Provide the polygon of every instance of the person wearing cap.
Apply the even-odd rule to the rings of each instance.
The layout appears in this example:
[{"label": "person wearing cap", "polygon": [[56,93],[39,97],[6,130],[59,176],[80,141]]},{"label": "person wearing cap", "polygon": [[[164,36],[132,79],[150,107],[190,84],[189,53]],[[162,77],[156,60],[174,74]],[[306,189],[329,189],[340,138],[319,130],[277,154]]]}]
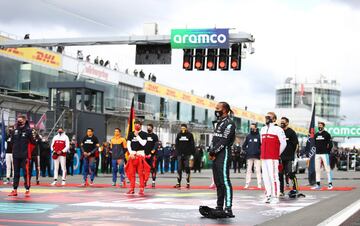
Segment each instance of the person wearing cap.
[{"label": "person wearing cap", "polygon": [[150,173],[150,166],[146,163],[145,158],[145,150],[147,142],[147,137],[148,137],[147,133],[141,130],[141,123],[139,120],[135,120],[134,125],[134,131],[129,133],[127,140],[127,146],[129,153],[129,159],[126,165],[125,170],[128,177],[130,181],[130,189],[126,194],[131,195],[135,193],[135,189],[136,173],[138,174],[140,184],[139,185],[140,190],[138,194],[141,196],[144,196],[145,182],[148,178]]},{"label": "person wearing cap", "polygon": [[66,167],[66,155],[68,150],[70,146],[70,142],[68,137],[65,133],[62,127],[61,127],[57,130],[58,134],[54,136],[51,146],[52,150],[53,150],[52,157],[54,160],[54,181],[50,184],[54,187],[57,183],[59,169],[59,165],[61,165],[62,175],[62,181],[61,185],[64,186],[66,183],[66,172],[67,174]]}]

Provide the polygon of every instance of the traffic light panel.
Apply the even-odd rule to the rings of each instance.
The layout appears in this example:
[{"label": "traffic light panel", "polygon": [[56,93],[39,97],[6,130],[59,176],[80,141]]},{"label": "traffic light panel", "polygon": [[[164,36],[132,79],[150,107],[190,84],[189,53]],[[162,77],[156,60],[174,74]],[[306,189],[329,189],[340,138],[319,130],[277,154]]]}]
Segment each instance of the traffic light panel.
[{"label": "traffic light panel", "polygon": [[218,49],[208,49],[207,52],[207,61],[206,65],[207,69],[212,70],[210,71],[215,71],[217,68],[217,59]]},{"label": "traffic light panel", "polygon": [[183,69],[190,71],[193,69],[193,49],[184,49],[183,62]]},{"label": "traffic light panel", "polygon": [[195,68],[198,70],[204,70],[205,66],[205,53],[206,49],[196,49],[195,52]]},{"label": "traffic light panel", "polygon": [[241,70],[241,44],[233,44],[231,47],[231,61],[230,59],[231,68],[234,70]]},{"label": "traffic light panel", "polygon": [[228,70],[229,66],[229,49],[220,49],[219,56],[219,63],[218,65],[221,70]]}]

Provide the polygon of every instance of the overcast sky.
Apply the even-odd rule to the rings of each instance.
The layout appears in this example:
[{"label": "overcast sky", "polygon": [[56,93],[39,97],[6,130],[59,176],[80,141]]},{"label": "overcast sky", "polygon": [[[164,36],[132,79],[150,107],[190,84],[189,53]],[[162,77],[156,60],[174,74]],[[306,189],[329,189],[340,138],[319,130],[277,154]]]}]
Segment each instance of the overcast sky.
[{"label": "overcast sky", "polygon": [[[21,36],[29,32],[32,38],[57,38],[142,34],[143,23],[158,22],[160,34],[170,34],[171,28],[231,28],[253,34],[256,40],[254,44],[256,52],[243,60],[243,70],[222,72],[196,71],[190,72],[182,70],[182,51],[173,51],[172,66],[134,66],[134,46],[113,46],[81,47],[86,55],[98,56],[118,63],[121,70],[139,68],[148,73],[155,73],[160,83],[188,91],[193,90],[199,95],[212,94],[219,100],[225,100],[240,107],[248,106],[248,109],[260,113],[275,106],[275,87],[283,82],[287,77],[296,76],[298,81],[312,81],[319,78],[320,74],[332,79],[336,79],[341,85],[342,90],[341,107],[341,114],[347,116],[347,123],[360,123],[360,92],[359,88],[360,76],[360,0],[228,0],[224,1],[216,0],[184,0],[180,1],[166,0],[135,0],[131,1],[113,0],[94,1],[90,0],[34,0],[30,1],[12,0],[0,0],[2,11],[0,15],[0,30]],[[78,47],[69,51],[75,52]]]}]

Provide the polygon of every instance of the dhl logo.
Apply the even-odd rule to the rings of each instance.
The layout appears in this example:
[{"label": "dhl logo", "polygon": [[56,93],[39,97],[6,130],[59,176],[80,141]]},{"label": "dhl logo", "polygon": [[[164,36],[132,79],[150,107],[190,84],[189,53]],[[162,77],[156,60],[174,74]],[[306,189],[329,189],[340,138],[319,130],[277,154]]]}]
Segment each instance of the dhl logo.
[{"label": "dhl logo", "polygon": [[21,53],[17,48],[3,48],[5,49],[1,49],[4,51],[8,53],[9,53],[17,55],[23,55],[22,51]]},{"label": "dhl logo", "polygon": [[159,93],[159,87],[155,85],[151,84],[148,84],[147,86],[147,90],[152,91],[158,93]]},{"label": "dhl logo", "polygon": [[55,61],[55,55],[49,54],[39,51],[37,51],[35,56],[34,58],[35,60],[55,65],[59,64]]}]

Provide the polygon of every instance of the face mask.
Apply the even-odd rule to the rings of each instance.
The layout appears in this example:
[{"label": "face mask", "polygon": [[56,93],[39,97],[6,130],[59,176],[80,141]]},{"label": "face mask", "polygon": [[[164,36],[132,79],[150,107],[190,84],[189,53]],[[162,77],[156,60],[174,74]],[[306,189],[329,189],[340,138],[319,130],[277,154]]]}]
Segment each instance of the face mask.
[{"label": "face mask", "polygon": [[273,122],[270,116],[267,116],[265,117],[266,121],[267,126],[268,125]]},{"label": "face mask", "polygon": [[135,129],[136,131],[140,131],[141,130],[141,126],[139,125],[135,125]]},{"label": "face mask", "polygon": [[148,133],[152,133],[152,129],[148,129],[148,131],[147,129]]},{"label": "face mask", "polygon": [[323,128],[322,127],[318,127],[319,132],[320,131],[323,131]]},{"label": "face mask", "polygon": [[60,135],[63,134],[63,131],[58,131],[58,132]]},{"label": "face mask", "polygon": [[20,126],[23,126],[24,124],[24,122],[20,121],[19,121],[16,123]]},{"label": "face mask", "polygon": [[223,112],[221,111],[215,111],[215,115],[218,119],[219,118],[223,115]]},{"label": "face mask", "polygon": [[285,128],[286,126],[286,124],[284,123],[282,123],[280,124],[281,128]]}]

